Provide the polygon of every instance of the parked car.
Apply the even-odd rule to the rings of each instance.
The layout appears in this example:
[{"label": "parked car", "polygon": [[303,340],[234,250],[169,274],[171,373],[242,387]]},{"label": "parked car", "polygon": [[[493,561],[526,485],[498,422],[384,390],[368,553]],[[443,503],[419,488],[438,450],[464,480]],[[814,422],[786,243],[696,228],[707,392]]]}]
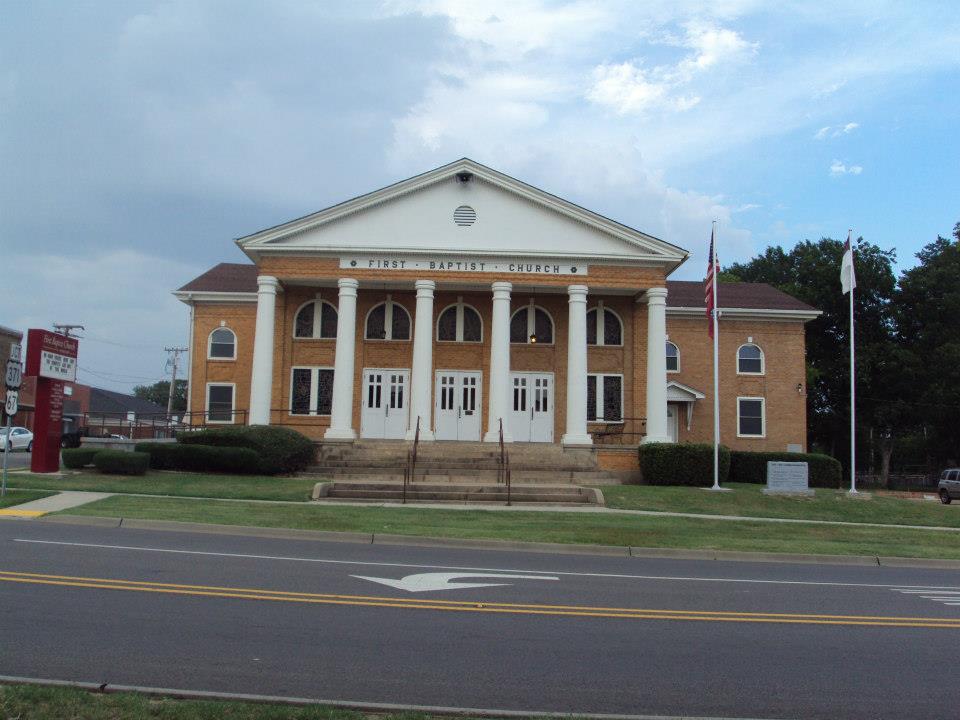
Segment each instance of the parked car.
[{"label": "parked car", "polygon": [[940,500],[944,504],[949,504],[954,497],[960,499],[960,468],[947,468],[942,473],[938,485],[938,492]]},{"label": "parked car", "polygon": [[10,428],[9,437],[7,435],[7,428],[0,428],[0,450],[7,446],[12,451],[21,450],[21,449],[31,453],[34,436],[32,432],[24,427],[15,426]]}]

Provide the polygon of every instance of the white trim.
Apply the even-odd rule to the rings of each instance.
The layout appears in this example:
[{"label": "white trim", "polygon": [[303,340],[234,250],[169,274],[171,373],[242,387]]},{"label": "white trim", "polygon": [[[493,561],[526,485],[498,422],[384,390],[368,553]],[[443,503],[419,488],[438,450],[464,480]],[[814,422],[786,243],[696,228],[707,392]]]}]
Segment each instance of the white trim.
[{"label": "white trim", "polygon": [[[718,308],[720,317],[733,317],[757,320],[783,321],[787,320],[810,321],[820,317],[824,312],[817,310],[791,310],[769,309],[737,308]],[[667,306],[666,310],[667,316],[682,317],[701,317],[707,320],[705,307],[695,307]]]},{"label": "white trim", "polygon": [[669,360],[670,355],[666,355],[666,345],[672,345],[676,351],[677,368],[675,370],[671,370],[668,365],[667,370],[667,374],[678,374],[682,371],[681,358],[681,354],[678,345],[672,341],[667,340],[664,348],[666,358]]},{"label": "white trim", "polygon": [[[331,385],[331,413],[323,414],[317,412],[319,393],[319,370],[329,370],[335,373],[335,368],[331,366],[321,366],[297,365],[290,368],[289,400],[288,404],[287,413],[288,417],[331,417],[332,411],[333,390]],[[309,411],[306,413],[294,413],[292,408],[293,402],[293,394],[294,372],[297,370],[311,370],[311,388],[309,404]]]},{"label": "white trim", "polygon": [[[672,380],[666,384],[668,393],[671,387],[683,392],[688,393],[695,400],[705,399],[705,394],[699,391],[694,388]],[[681,400],[668,398],[668,402],[688,402],[691,401],[687,399]]]},{"label": "white trim", "polygon": [[[207,353],[207,361],[234,361],[237,359],[238,345],[238,340],[236,332],[226,325],[216,327],[208,334]],[[212,336],[216,331],[225,330],[229,332],[233,335],[233,355],[229,357],[214,357],[211,355],[212,347]]]},{"label": "white trim", "polygon": [[[333,308],[334,312],[338,315],[339,311],[336,305],[327,300],[319,298],[315,298],[305,302],[297,308],[293,320],[292,336],[294,340],[299,341],[315,340],[336,341],[336,333],[330,337],[323,337],[320,335],[322,318],[322,306],[325,304]],[[300,313],[309,304],[320,305],[319,311],[315,306],[312,333],[310,337],[300,336],[296,336],[297,319]]]},{"label": "white trim", "polygon": [[[765,354],[761,347],[756,343],[752,341],[741,344],[736,351],[736,367],[737,375],[746,376],[764,376],[766,367],[765,360]],[[761,370],[758,372],[742,372],[739,365],[740,359],[740,351],[746,346],[751,346],[757,348],[760,353]]]},{"label": "white trim", "polygon": [[[524,342],[520,343],[511,340],[509,344],[514,345],[554,346],[556,342],[556,324],[550,312],[541,306],[535,304],[534,300],[532,297],[529,302],[520,307],[511,314],[508,329],[512,326],[513,319],[519,312],[524,311],[528,312],[527,319],[527,330]],[[531,335],[535,335],[535,313],[530,312],[531,309],[535,310],[538,309],[544,312],[550,321],[551,325],[551,341],[531,343],[529,339]]]},{"label": "white trim", "polygon": [[[625,325],[620,315],[614,310],[604,305],[601,299],[593,308],[588,308],[586,312],[588,317],[591,312],[598,311],[611,312],[617,320],[620,326],[620,343],[616,344],[607,344],[604,340],[604,327],[605,317],[603,313],[597,312],[595,318],[596,342],[592,344],[587,343],[588,347],[624,347],[625,335]],[[589,323],[589,316],[586,321]]]},{"label": "white trim", "polygon": [[[766,421],[765,398],[752,396],[737,396],[737,407],[736,426],[738,438],[747,438],[762,439],[766,438]],[[761,404],[761,435],[749,434],[742,434],[740,430],[740,421],[741,417],[740,404],[741,400],[755,401],[759,400]]]},{"label": "white trim", "polygon": [[597,382],[595,396],[595,419],[586,421],[590,423],[621,424],[625,422],[624,418],[625,386],[624,374],[620,373],[587,373],[588,383],[590,377],[598,378],[613,377],[620,377],[620,420],[610,420],[599,417],[603,406],[603,388],[600,387],[601,383]]},{"label": "white trim", "polygon": [[[436,315],[435,330],[435,341],[439,343],[455,343],[482,344],[483,340],[483,321],[481,313],[473,305],[463,302],[460,298],[457,302],[449,304],[441,309]],[[469,341],[463,340],[464,320],[464,308],[472,309],[477,315],[480,322],[480,339],[476,341]],[[439,337],[439,331],[440,327],[439,322],[443,314],[451,308],[457,308],[456,317],[455,340],[441,340]]]},{"label": "white trim", "polygon": [[[228,382],[208,382],[205,384],[204,413],[204,424],[236,424],[236,383]],[[231,399],[230,420],[211,420],[209,416],[210,412],[209,404],[210,400],[210,396],[209,392],[211,387],[230,387],[232,392]]]},{"label": "white trim", "polygon": [[187,304],[194,302],[223,303],[257,303],[257,292],[226,292],[204,291],[177,291],[172,293],[178,300]]},{"label": "white trim", "polygon": [[[363,340],[366,342],[412,342],[413,333],[414,331],[413,320],[409,311],[403,304],[393,300],[390,295],[387,299],[372,306],[365,315],[363,326]],[[397,340],[392,337],[392,318],[394,305],[398,305],[407,313],[410,337]],[[385,337],[381,338],[371,338],[367,336],[367,328],[369,317],[373,310],[381,305],[386,305],[385,312],[384,325]]]}]

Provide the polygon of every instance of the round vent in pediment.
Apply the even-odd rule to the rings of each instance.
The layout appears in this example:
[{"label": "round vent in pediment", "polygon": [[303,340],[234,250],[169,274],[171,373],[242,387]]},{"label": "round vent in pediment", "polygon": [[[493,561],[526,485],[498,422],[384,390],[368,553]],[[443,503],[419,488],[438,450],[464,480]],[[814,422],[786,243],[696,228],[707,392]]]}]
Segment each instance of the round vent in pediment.
[{"label": "round vent in pediment", "polygon": [[477,216],[476,212],[471,206],[463,205],[456,208],[454,212],[454,221],[456,225],[463,227],[471,226],[476,222]]}]

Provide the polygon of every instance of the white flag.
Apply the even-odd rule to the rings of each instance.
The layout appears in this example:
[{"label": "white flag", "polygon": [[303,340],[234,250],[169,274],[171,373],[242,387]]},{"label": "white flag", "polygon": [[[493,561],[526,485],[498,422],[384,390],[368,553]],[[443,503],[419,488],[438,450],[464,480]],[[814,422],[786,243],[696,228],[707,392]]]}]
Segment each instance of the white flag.
[{"label": "white flag", "polygon": [[843,294],[847,294],[856,287],[856,281],[854,269],[853,252],[849,231],[845,245],[840,274]]}]

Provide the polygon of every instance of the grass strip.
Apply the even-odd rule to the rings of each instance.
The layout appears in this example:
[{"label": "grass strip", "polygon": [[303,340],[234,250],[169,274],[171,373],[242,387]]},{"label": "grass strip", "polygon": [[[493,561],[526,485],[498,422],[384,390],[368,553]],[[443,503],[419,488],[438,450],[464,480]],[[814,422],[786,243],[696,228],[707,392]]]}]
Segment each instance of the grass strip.
[{"label": "grass strip", "polygon": [[960,559],[960,538],[953,532],[909,529],[789,524],[609,514],[426,509],[413,506],[392,508],[343,506],[277,506],[217,501],[116,496],[65,511],[61,514],[167,520],[234,525],[419,536],[625,546],[850,555],[887,555],[891,556]]},{"label": "grass strip", "polygon": [[[98,694],[74,688],[27,685],[0,685],[0,717],[24,720],[140,720],[147,718],[154,720],[369,720],[369,715],[361,712],[315,705],[311,706],[292,706],[276,704],[229,701],[185,700],[127,693]],[[429,716],[419,713],[377,715],[378,720],[428,720]]]},{"label": "grass strip", "polygon": [[124,477],[104,475],[94,472],[71,474],[61,478],[18,476],[12,479],[18,488],[37,488],[57,490],[72,490],[221,498],[228,499],[309,501],[316,478],[204,474],[152,471],[143,476]]},{"label": "grass strip", "polygon": [[814,496],[765,495],[761,484],[730,483],[724,486],[735,491],[728,493],[713,493],[699,488],[626,485],[601,487],[607,507],[622,509],[778,518],[809,519],[851,522],[952,527],[960,527],[960,505],[947,506],[935,501],[912,500],[871,494],[868,498],[851,496],[844,490],[817,489]]},{"label": "grass strip", "polygon": [[34,491],[22,490],[7,490],[6,495],[0,498],[0,508],[5,508],[21,504],[46,497],[56,494],[55,492]]}]

